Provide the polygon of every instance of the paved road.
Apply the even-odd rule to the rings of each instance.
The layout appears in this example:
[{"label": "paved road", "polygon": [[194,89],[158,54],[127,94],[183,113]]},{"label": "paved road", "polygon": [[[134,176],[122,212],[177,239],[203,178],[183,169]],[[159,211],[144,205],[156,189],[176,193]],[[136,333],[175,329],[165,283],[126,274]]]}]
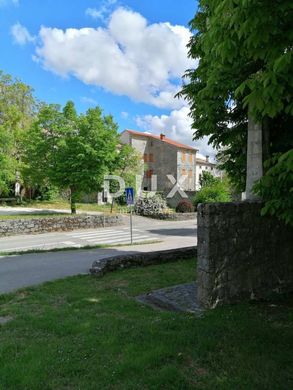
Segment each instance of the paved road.
[{"label": "paved road", "polygon": [[[0,257],[0,294],[10,292],[20,288],[48,281],[78,274],[83,274],[87,273],[93,262],[97,259],[125,253],[146,252],[154,251],[162,249],[169,249],[196,245],[197,241],[196,236],[196,225],[195,221],[174,222],[160,221],[152,220],[140,217],[134,217],[134,224],[138,234],[147,235],[153,239],[156,238],[163,242],[152,244],[148,244],[101,249],[67,251],[29,254],[13,256],[4,256]],[[32,239],[42,239],[44,244],[48,243],[49,237],[52,235],[58,236],[65,233],[50,233],[50,234],[27,236],[20,236],[27,242]],[[102,233],[110,234],[105,231],[113,229],[97,229],[92,233],[99,231],[99,238],[88,238],[88,235],[81,238],[81,236],[69,238],[75,242],[100,239]],[[70,232],[70,234],[87,233],[84,231]],[[15,246],[20,245],[16,239]],[[128,229],[125,225],[122,229]],[[120,231],[120,227],[114,229]],[[2,238],[1,245],[3,245]]]},{"label": "paved road", "polygon": [[[21,235],[5,237],[0,238],[0,253],[7,252],[24,251],[34,249],[49,249],[69,247],[77,248],[81,248],[85,246],[104,244],[108,245],[125,244],[130,244],[130,238],[129,217],[124,215],[124,225],[110,228],[101,228],[81,230],[77,230],[69,232],[59,232],[40,234]],[[143,217],[133,216],[133,243],[163,240],[167,237],[173,236],[178,237],[193,235],[196,221],[179,221],[181,222],[151,220]]]}]

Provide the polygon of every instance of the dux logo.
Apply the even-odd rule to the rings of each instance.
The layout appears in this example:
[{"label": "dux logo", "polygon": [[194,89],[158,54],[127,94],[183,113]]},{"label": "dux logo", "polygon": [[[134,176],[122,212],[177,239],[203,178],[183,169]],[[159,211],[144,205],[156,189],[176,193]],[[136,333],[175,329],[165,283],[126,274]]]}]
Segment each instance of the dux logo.
[{"label": "dux logo", "polygon": [[[123,178],[119,176],[115,175],[104,175],[104,190],[113,198],[117,198],[121,196],[125,193],[125,182]],[[189,198],[185,192],[182,187],[184,183],[188,176],[187,175],[183,175],[179,177],[177,182],[173,175],[170,174],[166,176],[172,186],[169,192],[166,197],[169,198],[173,198],[178,192],[182,198]],[[143,175],[136,175],[136,186],[135,190],[137,194],[139,193],[142,185],[143,179]],[[151,175],[151,192],[157,192],[157,175]],[[134,198],[133,194],[129,191],[134,189],[126,188],[126,194],[127,202]],[[112,182],[112,187],[110,186]],[[115,189],[113,192],[113,187]]]}]

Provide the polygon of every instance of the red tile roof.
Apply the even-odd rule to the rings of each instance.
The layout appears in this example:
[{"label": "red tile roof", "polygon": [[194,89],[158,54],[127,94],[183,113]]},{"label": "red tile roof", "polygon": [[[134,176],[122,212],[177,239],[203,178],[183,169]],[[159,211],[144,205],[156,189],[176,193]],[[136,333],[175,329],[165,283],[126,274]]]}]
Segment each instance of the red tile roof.
[{"label": "red tile roof", "polygon": [[[166,137],[166,135],[162,141],[177,147],[179,148],[191,150],[196,151],[198,151],[199,150],[195,148],[178,142]],[[155,135],[150,133],[146,133],[138,131],[126,129],[122,132],[129,132],[130,134],[147,137],[161,140],[160,135]]]}]

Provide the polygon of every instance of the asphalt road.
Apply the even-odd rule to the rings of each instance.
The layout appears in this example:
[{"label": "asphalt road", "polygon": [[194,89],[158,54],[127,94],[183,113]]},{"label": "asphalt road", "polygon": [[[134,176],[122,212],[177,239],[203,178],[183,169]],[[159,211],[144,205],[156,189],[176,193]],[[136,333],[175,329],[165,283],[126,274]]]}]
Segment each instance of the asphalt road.
[{"label": "asphalt road", "polygon": [[[160,240],[160,243],[118,247],[94,249],[88,250],[82,249],[70,251],[51,252],[4,256],[0,256],[0,294],[10,292],[20,288],[78,274],[86,274],[94,261],[103,258],[125,253],[146,252],[197,245],[196,230],[196,221],[160,221],[139,217],[134,217],[134,225],[136,241]],[[93,245],[97,243],[106,243],[111,245],[124,243],[126,236],[129,243],[129,226],[124,226],[108,229],[82,230],[64,233],[54,233],[35,235],[28,235],[0,238],[0,251],[28,249],[32,248],[39,249],[44,248],[48,249],[62,246]],[[124,221],[128,223],[128,216]]]},{"label": "asphalt road", "polygon": [[[129,217],[124,215],[124,225],[115,227],[107,228],[85,229],[66,232],[57,232],[41,234],[19,235],[0,238],[0,253],[33,250],[48,250],[58,248],[70,247],[75,248],[81,248],[85,246],[104,245],[130,244],[130,236]],[[133,216],[133,243],[167,240],[166,239],[172,236],[182,238],[194,235],[196,221],[166,221],[152,220],[148,218]]]}]

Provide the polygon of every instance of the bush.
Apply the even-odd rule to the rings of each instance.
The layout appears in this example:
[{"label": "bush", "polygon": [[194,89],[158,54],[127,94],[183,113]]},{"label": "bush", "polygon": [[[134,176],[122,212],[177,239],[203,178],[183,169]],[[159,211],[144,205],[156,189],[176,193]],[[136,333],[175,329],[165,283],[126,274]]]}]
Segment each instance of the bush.
[{"label": "bush", "polygon": [[227,202],[231,201],[230,192],[228,186],[225,182],[221,182],[220,179],[218,182],[209,186],[206,186],[202,188],[198,191],[193,199],[193,203],[196,208],[199,203],[223,202]]},{"label": "bush", "polygon": [[288,224],[293,226],[293,148],[284,154],[275,154],[270,160],[266,161],[265,166],[267,170],[265,174],[255,186],[254,191],[266,202],[262,210],[262,215],[270,215],[274,216]]},{"label": "bush", "polygon": [[194,208],[190,200],[186,199],[181,199],[183,200],[180,200],[176,208],[176,212],[180,213],[184,213],[193,212],[194,210]]},{"label": "bush", "polygon": [[155,195],[147,196],[143,196],[138,199],[135,205],[134,209],[136,213],[140,215],[147,216],[157,215],[166,212],[168,209],[166,202],[166,201],[161,195],[157,194]]}]

